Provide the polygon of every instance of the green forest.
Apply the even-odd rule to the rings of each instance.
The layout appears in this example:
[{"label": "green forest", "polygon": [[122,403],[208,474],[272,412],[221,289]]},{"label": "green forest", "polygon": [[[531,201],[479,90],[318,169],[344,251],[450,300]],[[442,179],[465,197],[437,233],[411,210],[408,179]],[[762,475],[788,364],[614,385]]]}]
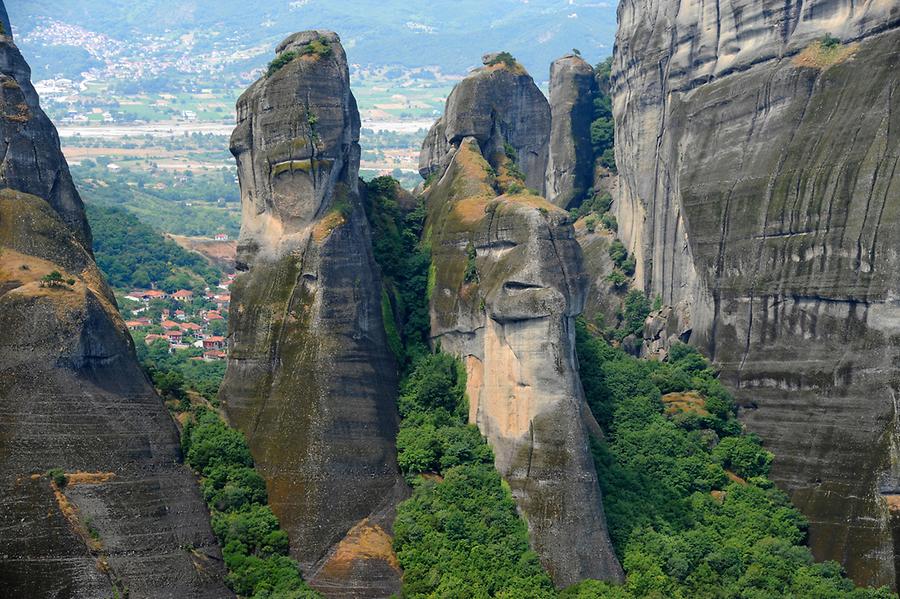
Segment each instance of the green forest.
[{"label": "green forest", "polygon": [[139,288],[148,288],[153,284],[168,292],[173,292],[179,289],[202,289],[206,286],[215,284],[222,278],[222,272],[212,265],[201,255],[185,250],[124,209],[87,204],[86,209],[93,234],[93,245],[96,260],[111,286],[124,289]]}]

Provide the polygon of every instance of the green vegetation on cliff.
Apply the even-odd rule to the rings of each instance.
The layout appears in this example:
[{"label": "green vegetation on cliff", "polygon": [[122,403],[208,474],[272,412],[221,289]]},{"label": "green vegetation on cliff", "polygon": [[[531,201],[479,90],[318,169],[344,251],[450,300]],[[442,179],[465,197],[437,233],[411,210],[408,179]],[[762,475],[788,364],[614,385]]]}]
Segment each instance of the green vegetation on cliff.
[{"label": "green vegetation on cliff", "polygon": [[384,290],[383,301],[383,313],[390,344],[402,366],[407,367],[414,357],[426,353],[430,324],[427,294],[428,280],[428,269],[431,261],[429,244],[422,239],[425,214],[424,204],[421,200],[416,203],[414,208],[405,210],[400,204],[400,195],[404,193],[397,181],[390,177],[379,177],[367,182],[365,193],[365,208],[372,227],[373,249],[375,258],[380,268]]},{"label": "green vegetation on cliff", "polygon": [[278,519],[266,504],[267,498],[265,483],[253,467],[253,461],[246,441],[241,433],[228,427],[216,413],[200,407],[185,424],[182,437],[182,449],[188,463],[201,477],[201,489],[211,513],[212,527],[223,549],[228,584],[239,596],[257,599],[299,599],[320,597],[302,579],[298,563],[288,556],[288,535],[280,529]]},{"label": "green vegetation on cliff", "polygon": [[807,522],[767,477],[772,457],[753,436],[742,435],[731,398],[706,360],[686,344],[673,347],[667,362],[635,359],[590,333],[585,323],[577,324],[577,348],[582,380],[588,402],[607,437],[595,440],[593,450],[612,539],[628,577],[623,588],[590,581],[564,592],[562,596],[580,599],[650,597],[685,598],[768,597],[831,598],[846,597],[869,598],[894,597],[887,589],[855,589],[836,562],[815,563],[805,543]]},{"label": "green vegetation on cliff", "polygon": [[212,266],[200,255],[186,250],[169,240],[124,209],[87,204],[86,210],[93,234],[93,245],[96,260],[111,286],[119,288],[149,288],[152,282],[170,293],[183,288],[192,289],[214,284],[221,279],[222,273],[218,268]]},{"label": "green vegetation on cliff", "polygon": [[431,260],[427,234],[423,235],[424,208],[420,202],[412,210],[403,210],[400,205],[402,191],[395,180],[382,176],[367,184],[367,212],[372,225],[375,256],[381,268],[385,293],[386,330],[404,371],[398,405],[402,423],[397,438],[398,464],[413,488],[413,496],[399,505],[395,525],[394,547],[403,571],[403,592],[405,597],[486,597],[527,598],[554,597],[552,584],[534,552],[529,549],[527,527],[518,515],[510,491],[493,466],[493,453],[475,425],[468,424],[464,366],[456,358],[444,353],[430,353],[426,344],[430,325],[428,307],[428,283]]},{"label": "green vegetation on cliff", "polygon": [[465,369],[457,359],[446,354],[437,353],[419,358],[402,384],[399,405],[402,419],[398,440],[398,462],[414,488],[412,497],[399,506],[396,520],[394,546],[404,572],[403,587],[405,597],[493,597],[524,598],[555,597],[552,584],[534,552],[529,549],[527,527],[518,515],[509,489],[494,468],[492,452],[476,427],[466,423]]},{"label": "green vegetation on cliff", "polygon": [[601,165],[613,171],[616,171],[614,152],[614,124],[612,110],[611,97],[608,92],[609,86],[609,78],[611,70],[612,56],[594,67],[600,90],[594,100],[594,117],[590,129],[591,140],[595,157]]}]

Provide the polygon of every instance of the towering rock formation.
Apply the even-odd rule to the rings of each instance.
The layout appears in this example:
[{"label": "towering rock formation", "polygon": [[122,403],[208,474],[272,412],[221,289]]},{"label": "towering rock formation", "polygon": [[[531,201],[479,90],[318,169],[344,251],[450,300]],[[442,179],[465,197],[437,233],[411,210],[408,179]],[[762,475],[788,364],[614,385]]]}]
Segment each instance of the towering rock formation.
[{"label": "towering rock formation", "polygon": [[678,305],[679,329],[693,327],[692,341],[720,363],[741,404],[743,420],[777,456],[772,475],[810,519],[810,542],[816,558],[841,560],[857,583],[896,585],[900,552],[900,448],[900,368],[900,260],[896,250],[900,237],[900,3],[879,1],[817,0],[798,4],[737,0],[714,4],[668,0],[624,0],[620,5],[613,78],[617,162],[621,178],[618,206],[619,233],[638,257],[638,282],[670,305]]},{"label": "towering rock formation", "polygon": [[[516,178],[534,175],[534,171],[516,175],[508,157],[495,151],[525,137],[516,125],[531,131],[536,123],[518,115],[546,113],[545,100],[535,98],[533,107],[522,103],[498,104],[498,100],[512,95],[507,86],[514,81],[518,90],[530,89],[533,84],[503,70],[490,67],[466,78],[448,99],[446,115],[433,129],[422,150],[423,173],[435,173],[435,181],[427,189],[427,227],[432,240],[434,285],[431,300],[432,339],[443,349],[461,357],[467,366],[471,422],[477,424],[494,449],[497,469],[506,480],[529,527],[532,543],[558,587],[589,578],[619,580],[623,575],[608,538],[599,489],[588,446],[588,426],[597,427],[585,403],[575,363],[573,318],[582,310],[586,282],[579,249],[567,213],[525,189]],[[463,129],[457,124],[464,109],[467,122],[486,123],[482,128]],[[448,131],[470,130],[473,135],[453,135]],[[475,137],[478,132],[491,131],[491,137]]]},{"label": "towering rock formation", "polygon": [[380,283],[372,253],[369,227],[358,194],[360,116],[350,89],[347,60],[337,35],[323,30],[295,34],[280,43],[272,69],[237,100],[238,123],[231,140],[240,178],[243,213],[237,260],[240,273],[234,286],[230,326],[231,353],[221,393],[229,419],[245,433],[261,474],[266,479],[271,506],[291,538],[291,549],[313,587],[342,596],[386,596],[399,589],[399,574],[389,537],[394,504],[404,488],[397,469],[394,442],[398,424],[395,403],[397,370],[386,342],[381,315]]},{"label": "towering rock formation", "polygon": [[454,148],[458,147],[464,138],[471,137],[477,140],[482,154],[489,163],[496,168],[506,160],[507,154],[513,154],[512,158],[525,175],[524,185],[542,195],[544,188],[548,157],[548,142],[550,134],[550,108],[546,99],[524,68],[505,53],[483,56],[484,67],[475,70],[455,87],[448,98],[444,114],[429,131],[420,156],[420,173],[424,179],[435,174],[442,174],[448,166]]},{"label": "towering rock formation", "polygon": [[591,144],[590,129],[594,113],[593,100],[597,93],[597,83],[593,68],[579,56],[567,55],[553,62],[550,71],[551,134],[549,144],[549,157],[546,179],[546,197],[552,204],[565,208],[579,205],[593,184],[594,174],[594,156]]},{"label": "towering rock formation", "polygon": [[[0,166],[0,333],[0,531],[0,597],[108,597],[129,591],[131,597],[231,597],[222,580],[221,555],[210,530],[209,517],[192,474],[181,464],[176,426],[137,363],[131,338],[117,311],[115,301],[92,258],[89,226],[60,148],[56,131],[40,107],[30,80],[30,70],[12,40],[5,10],[0,2],[0,135],[4,141]],[[55,483],[45,473],[57,467],[69,474],[67,486]],[[59,280],[44,280],[56,270]]]}]

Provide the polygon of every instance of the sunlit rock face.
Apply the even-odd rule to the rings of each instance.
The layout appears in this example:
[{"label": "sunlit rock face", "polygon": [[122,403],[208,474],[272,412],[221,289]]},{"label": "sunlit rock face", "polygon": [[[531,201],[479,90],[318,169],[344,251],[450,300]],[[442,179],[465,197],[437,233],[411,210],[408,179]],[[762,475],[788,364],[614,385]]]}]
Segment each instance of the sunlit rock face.
[{"label": "sunlit rock face", "polygon": [[[238,122],[231,141],[241,184],[243,218],[238,250],[239,275],[232,291],[229,365],[220,395],[230,420],[246,434],[259,469],[267,483],[271,507],[290,536],[291,550],[313,586],[334,596],[385,597],[399,590],[399,569],[389,543],[395,504],[405,491],[396,463],[396,366],[386,343],[381,314],[380,282],[373,259],[369,227],[358,195],[359,115],[349,85],[348,63],[336,33],[312,30],[292,35],[276,49],[284,64],[252,85],[237,102]],[[360,539],[382,539],[377,552]]]},{"label": "sunlit rock face", "polygon": [[519,63],[508,65],[503,63],[489,64],[497,55],[489,54],[484,57],[485,66],[475,70],[454,87],[447,101],[444,114],[429,131],[420,154],[420,172],[423,178],[442,173],[448,165],[454,148],[467,136],[476,139],[484,158],[497,169],[510,152],[525,176],[525,185],[539,194],[543,193],[548,159],[550,130],[550,105],[531,77]]},{"label": "sunlit rock face", "polygon": [[517,505],[528,524],[532,545],[559,587],[587,578],[621,580],[622,573],[609,542],[595,470],[589,452],[589,433],[598,431],[585,403],[575,363],[573,318],[582,310],[586,280],[582,270],[581,255],[567,213],[529,192],[499,194],[494,187],[493,168],[482,154],[479,140],[468,136],[453,148],[447,168],[427,190],[428,226],[432,239],[434,285],[431,300],[432,338],[443,349],[461,357],[466,365],[470,421],[478,425],[494,450],[496,467],[510,486]]},{"label": "sunlit rock face", "polygon": [[[692,331],[690,340],[719,363],[742,408],[741,418],[776,455],[773,476],[810,520],[810,543],[817,559],[839,559],[858,583],[896,585],[900,522],[891,508],[900,492],[897,391],[900,338],[900,261],[896,250],[900,237],[900,94],[900,6],[896,2],[833,0],[790,4],[733,0],[715,5],[692,2],[629,0],[621,3],[612,78],[620,188],[616,200],[620,235],[638,259],[637,282],[677,310],[676,331]],[[827,34],[836,38],[825,47],[818,42]]]},{"label": "sunlit rock face", "polygon": [[[180,463],[179,434],[166,408],[139,367],[131,338],[90,251],[90,230],[59,145],[57,133],[41,109],[29,78],[31,72],[12,40],[4,6],[0,2],[0,134],[4,140],[0,170],[0,551],[0,597],[109,597],[128,589],[132,597],[193,597],[214,599],[233,596],[225,586],[221,554],[209,526],[209,516],[192,473]],[[57,468],[69,474],[67,487],[55,487],[44,473]],[[56,270],[63,279],[50,286],[43,279]]]}]

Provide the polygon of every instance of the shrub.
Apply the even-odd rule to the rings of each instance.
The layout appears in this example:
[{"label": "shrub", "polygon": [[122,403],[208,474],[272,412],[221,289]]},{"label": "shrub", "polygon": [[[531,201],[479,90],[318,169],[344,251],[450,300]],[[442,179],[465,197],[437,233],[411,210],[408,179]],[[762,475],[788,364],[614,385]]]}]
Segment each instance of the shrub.
[{"label": "shrub", "polygon": [[324,39],[316,39],[305,45],[302,51],[302,55],[313,55],[325,58],[329,57],[334,52],[329,42]]},{"label": "shrub", "polygon": [[601,117],[594,120],[590,127],[590,136],[595,155],[599,156],[608,150],[611,149],[614,143],[614,125],[611,118]]},{"label": "shrub", "polygon": [[507,185],[505,192],[509,194],[517,194],[522,193],[525,189],[523,185],[515,181]]},{"label": "shrub", "polygon": [[623,289],[627,287],[629,280],[620,270],[615,269],[605,277],[605,280],[612,285],[615,289]]},{"label": "shrub", "polygon": [[253,463],[249,449],[243,436],[240,432],[229,427],[216,415],[211,412],[206,412],[200,417],[197,426],[193,428],[187,451],[187,459],[193,468],[205,476],[216,467],[237,466],[251,467]]},{"label": "shrub", "polygon": [[267,76],[271,76],[299,56],[296,51],[287,51],[281,53],[269,63],[267,71]]},{"label": "shrub", "polygon": [[373,228],[373,247],[375,258],[381,269],[384,293],[387,297],[387,305],[383,308],[392,315],[397,337],[396,342],[401,366],[405,368],[412,362],[412,357],[426,351],[427,339],[430,333],[430,317],[428,303],[429,268],[431,263],[430,248],[426,243],[420,242],[426,209],[421,199],[414,210],[404,212],[398,203],[399,183],[390,177],[377,177],[366,184],[365,210]]},{"label": "shrub", "polygon": [[620,240],[616,239],[611,244],[608,250],[608,254],[616,266],[620,267],[628,255],[627,250],[624,245]]},{"label": "shrub", "polygon": [[826,33],[820,40],[820,45],[824,48],[829,49],[834,48],[840,45],[841,43],[840,39],[836,37],[831,35],[830,33]]},{"label": "shrub", "polygon": [[64,280],[62,275],[59,271],[55,270],[40,278],[40,287],[59,287],[66,283],[70,285],[74,285],[75,281],[74,279]]},{"label": "shrub", "polygon": [[627,334],[635,334],[639,336],[643,328],[645,320],[650,312],[649,304],[643,292],[638,290],[632,290],[627,295],[624,302],[624,317],[623,328]]},{"label": "shrub", "polygon": [[477,255],[475,247],[473,243],[469,242],[466,248],[466,254],[467,260],[464,278],[465,283],[470,283],[477,282],[478,278],[476,263],[476,257]]},{"label": "shrub", "polygon": [[773,455],[762,448],[758,438],[754,434],[745,436],[731,437],[722,440],[714,449],[712,455],[714,460],[724,468],[730,470],[742,478],[747,478],[759,476],[768,476],[771,463],[773,459]]},{"label": "shrub", "polygon": [[500,52],[488,62],[488,66],[494,66],[502,63],[509,68],[514,68],[517,64],[516,60],[511,53],[504,51]]},{"label": "shrub", "polygon": [[68,484],[68,478],[63,469],[59,468],[55,468],[48,470],[46,474],[58,488],[63,488]]},{"label": "shrub", "polygon": [[613,232],[617,232],[617,220],[615,216],[609,213],[606,213],[602,215],[600,220],[604,227]]}]

